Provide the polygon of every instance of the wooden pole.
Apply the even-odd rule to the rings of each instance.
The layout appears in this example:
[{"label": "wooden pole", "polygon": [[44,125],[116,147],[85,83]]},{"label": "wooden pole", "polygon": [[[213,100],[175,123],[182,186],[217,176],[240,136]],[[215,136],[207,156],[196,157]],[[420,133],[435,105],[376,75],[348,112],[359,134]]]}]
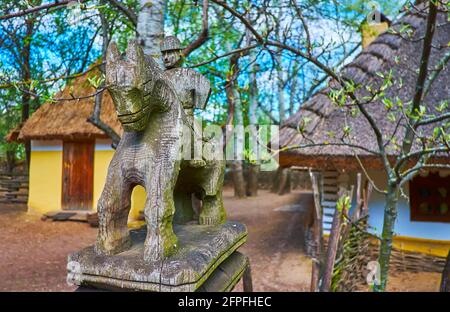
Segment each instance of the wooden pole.
[{"label": "wooden pole", "polygon": [[320,278],[321,263],[322,251],[323,240],[322,219],[321,194],[321,189],[319,184],[320,178],[320,173],[309,171],[310,175],[312,184],[314,200],[314,205],[313,238],[313,242],[314,246],[313,251],[313,257],[310,292],[314,292],[318,291],[318,287]]},{"label": "wooden pole", "polygon": [[253,287],[251,271],[250,263],[248,261],[248,264],[243,274],[243,291],[246,292],[253,292]]},{"label": "wooden pole", "polygon": [[[342,211],[341,217],[342,217],[341,225],[339,235],[337,251],[335,259],[340,258],[343,252],[343,248],[345,241],[348,237],[350,233],[351,228],[351,224],[344,222],[344,213],[350,220],[350,216],[348,214],[351,208],[354,190],[354,185],[352,185],[350,189],[349,196],[350,200],[349,205],[346,210],[347,211]],[[358,219],[354,219],[354,214],[351,219],[352,223]],[[355,210],[357,210],[359,206],[357,206]],[[334,262],[333,265],[334,267]]]},{"label": "wooden pole", "polygon": [[373,185],[368,181],[366,181],[365,186],[363,192],[363,204],[361,212],[361,217],[363,217],[367,215],[369,211],[369,200],[373,189]]},{"label": "wooden pole", "polygon": [[334,265],[337,253],[338,247],[341,231],[341,227],[343,220],[343,216],[349,209],[350,201],[343,200],[347,194],[343,192],[339,199],[335,212],[333,219],[331,231],[328,243],[327,253],[325,261],[325,265],[323,277],[320,289],[321,292],[328,292],[330,291]]},{"label": "wooden pole", "polygon": [[356,208],[354,212],[352,217],[352,221],[355,221],[359,219],[361,215],[362,210],[364,201],[363,198],[362,180],[362,176],[361,173],[357,173],[357,181],[356,200]]}]

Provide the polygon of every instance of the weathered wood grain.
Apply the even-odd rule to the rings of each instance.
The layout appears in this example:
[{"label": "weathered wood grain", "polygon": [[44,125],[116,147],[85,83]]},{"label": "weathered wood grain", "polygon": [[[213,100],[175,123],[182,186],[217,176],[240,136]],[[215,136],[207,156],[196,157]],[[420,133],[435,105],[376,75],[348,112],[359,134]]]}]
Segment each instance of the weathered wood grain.
[{"label": "weathered wood grain", "polygon": [[[225,261],[220,264],[208,278],[195,292],[227,292],[232,291],[241,278],[244,280],[244,291],[250,291],[248,287],[246,288],[245,277],[249,268],[249,262],[247,257],[239,252],[236,251],[228,257]],[[80,286],[74,291],[79,292],[103,292],[107,290],[86,286]],[[109,291],[132,291],[111,287]]]},{"label": "weathered wood grain", "polygon": [[62,184],[62,210],[88,210],[92,209],[94,173],[94,157],[95,141],[91,140],[92,141],[76,141],[72,142],[68,141],[63,141],[63,161]]},{"label": "weathered wood grain", "polygon": [[221,225],[212,226],[190,225],[175,225],[174,230],[179,240],[179,245],[175,253],[166,259],[149,262],[144,260],[144,242],[147,235],[145,226],[139,230],[131,231],[132,248],[115,255],[100,255],[96,253],[93,245],[69,256],[68,263],[68,282],[78,285],[83,285],[107,289],[119,288],[125,290],[156,291],[193,291],[199,288],[219,265],[224,261],[240,246],[246,241],[247,235],[246,227],[239,223],[229,221]]},{"label": "weathered wood grain", "polygon": [[[164,73],[151,57],[145,56],[139,44],[135,41],[130,41],[125,55],[120,55],[115,43],[111,43],[106,56],[106,85],[111,95],[120,121],[125,131],[117,148],[109,167],[106,182],[98,204],[99,232],[95,249],[98,254],[111,255],[119,253],[130,248],[131,244],[127,226],[127,222],[133,188],[137,185],[143,186],[148,194],[144,211],[147,227],[147,233],[143,257],[147,262],[162,261],[176,252],[179,238],[173,232],[173,221],[184,223],[191,221],[194,215],[190,197],[194,194],[202,200],[202,210],[197,218],[200,224],[213,225],[223,223],[226,216],[222,199],[222,188],[225,162],[220,159],[205,160],[201,159],[193,165],[190,158],[184,160],[183,147],[186,140],[203,140],[195,135],[195,123],[192,116],[184,111],[184,107],[205,107],[210,88],[209,83],[204,77],[190,69],[175,68]],[[192,133],[185,135],[185,128],[190,129]]]},{"label": "weathered wood grain", "polygon": [[27,203],[28,195],[28,176],[24,174],[15,172],[0,172],[0,204]]},{"label": "weathered wood grain", "polygon": [[232,254],[223,262],[218,267],[205,282],[205,283],[195,291],[202,292],[227,292],[232,291],[241,278],[244,280],[244,286],[246,283],[246,274],[249,268],[249,263],[248,258],[239,252],[236,251]]}]

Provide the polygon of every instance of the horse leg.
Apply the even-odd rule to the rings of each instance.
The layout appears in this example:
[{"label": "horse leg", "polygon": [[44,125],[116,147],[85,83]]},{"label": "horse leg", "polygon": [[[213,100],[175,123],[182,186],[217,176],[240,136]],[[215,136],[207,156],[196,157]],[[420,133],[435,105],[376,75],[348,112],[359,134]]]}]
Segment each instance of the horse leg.
[{"label": "horse leg", "polygon": [[127,224],[131,203],[131,193],[132,187],[123,178],[118,166],[115,168],[110,168],[108,176],[97,207],[99,219],[99,230],[95,249],[97,253],[110,255],[119,253],[128,249],[131,245]]},{"label": "horse leg", "polygon": [[205,190],[205,194],[202,200],[202,209],[199,216],[199,223],[205,225],[214,225],[222,223],[226,220],[226,214],[223,203],[222,195],[222,191],[224,175],[224,168],[225,163],[222,161],[216,161],[213,166],[206,169],[209,170],[208,174],[202,184],[202,188]]},{"label": "horse leg", "polygon": [[147,191],[147,199],[144,212],[147,225],[147,236],[144,245],[144,260],[153,262],[162,260],[170,256],[175,250],[177,246],[177,238],[174,233],[172,223],[175,210],[174,200],[173,196],[174,184],[172,179],[177,179],[177,173],[170,176],[168,168],[161,168],[164,166],[159,166],[152,172],[151,177],[146,187]]},{"label": "horse leg", "polygon": [[188,222],[193,220],[194,216],[194,212],[192,202],[192,194],[181,189],[176,188],[174,193],[175,207],[174,223],[179,224],[185,224]]},{"label": "horse leg", "polygon": [[203,225],[215,225],[223,223],[226,219],[226,214],[223,203],[221,190],[214,195],[207,195],[203,198],[202,203],[202,208],[201,212],[199,216],[199,223]]}]

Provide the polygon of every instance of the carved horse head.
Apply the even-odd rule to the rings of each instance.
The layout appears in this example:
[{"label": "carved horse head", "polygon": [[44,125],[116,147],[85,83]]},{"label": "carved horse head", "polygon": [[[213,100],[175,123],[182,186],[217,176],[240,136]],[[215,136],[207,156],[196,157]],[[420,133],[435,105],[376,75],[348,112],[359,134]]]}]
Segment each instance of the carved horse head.
[{"label": "carved horse head", "polygon": [[142,49],[136,40],[130,41],[124,56],[120,54],[115,42],[111,42],[108,48],[106,58],[106,85],[111,95],[120,121],[126,131],[142,131],[147,127],[149,116],[152,110],[161,105],[161,100],[153,96],[155,84],[159,85],[158,81],[162,80],[162,71],[156,63],[151,57],[145,57]]}]

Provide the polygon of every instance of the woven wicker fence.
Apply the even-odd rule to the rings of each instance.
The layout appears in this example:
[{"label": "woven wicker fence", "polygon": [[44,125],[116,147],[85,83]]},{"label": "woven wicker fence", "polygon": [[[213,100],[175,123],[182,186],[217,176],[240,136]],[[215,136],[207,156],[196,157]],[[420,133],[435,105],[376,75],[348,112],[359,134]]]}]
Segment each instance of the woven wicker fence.
[{"label": "woven wicker fence", "polygon": [[[340,248],[340,255],[335,264],[332,283],[332,291],[354,291],[360,289],[361,286],[366,285],[366,277],[368,272],[367,265],[370,261],[375,261],[378,259],[379,245],[373,242],[366,230],[367,226],[367,216],[354,223],[350,226],[347,238],[343,240],[342,246]],[[401,272],[431,272],[442,273],[446,264],[446,258],[415,252],[405,251],[393,247],[390,264],[390,272],[394,274]]]},{"label": "woven wicker fence", "polygon": [[366,230],[367,228],[367,216],[355,222],[349,226],[348,234],[346,238],[343,238],[342,245],[340,248],[340,254],[336,261],[334,268],[332,284],[331,287],[332,291],[343,291],[348,292],[355,291],[358,287],[366,282],[367,268],[367,264],[370,260],[370,237]]}]

